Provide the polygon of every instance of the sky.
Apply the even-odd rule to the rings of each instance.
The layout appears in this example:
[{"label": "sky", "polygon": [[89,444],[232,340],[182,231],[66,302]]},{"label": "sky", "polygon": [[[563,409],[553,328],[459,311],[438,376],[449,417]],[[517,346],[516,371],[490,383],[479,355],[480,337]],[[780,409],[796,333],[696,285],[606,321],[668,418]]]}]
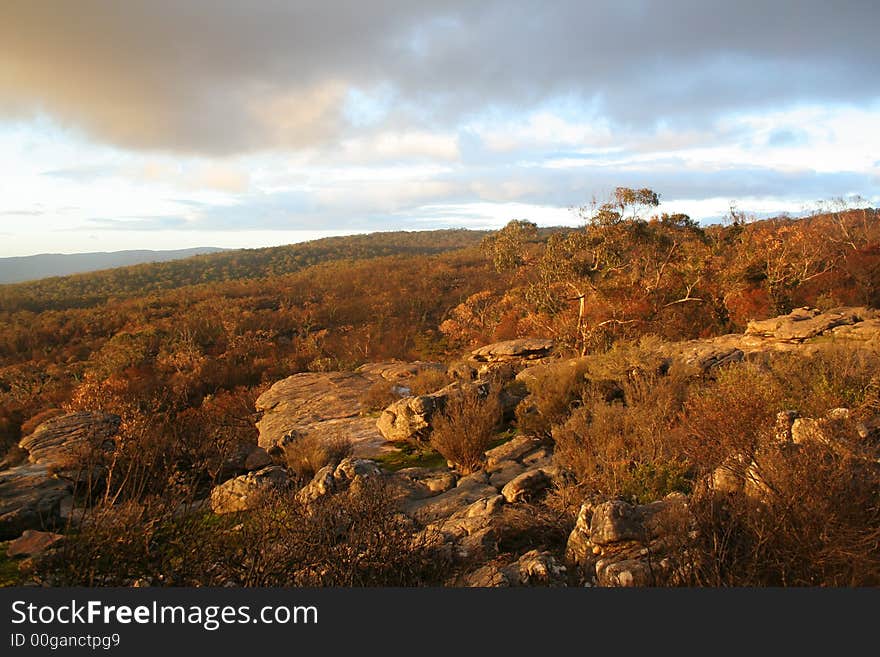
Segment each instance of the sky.
[{"label": "sky", "polygon": [[660,211],[685,212],[704,222],[720,221],[732,205],[758,216],[811,211],[821,200],[858,195],[880,205],[880,5],[875,1],[753,1],[502,0],[460,1],[92,0],[4,0],[0,5],[0,256],[202,246],[257,247],[360,232],[446,228],[499,228],[512,219],[528,219],[542,225],[579,225],[578,208],[608,198],[616,186],[649,187],[661,195]]}]

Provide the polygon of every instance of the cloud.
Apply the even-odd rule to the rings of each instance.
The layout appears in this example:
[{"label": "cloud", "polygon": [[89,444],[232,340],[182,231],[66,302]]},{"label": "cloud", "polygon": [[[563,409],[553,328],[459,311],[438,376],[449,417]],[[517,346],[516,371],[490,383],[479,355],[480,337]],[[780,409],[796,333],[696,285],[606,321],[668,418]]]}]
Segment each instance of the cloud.
[{"label": "cloud", "polygon": [[877,98],[880,76],[876,2],[805,0],[798,2],[638,2],[561,0],[551,3],[505,0],[429,2],[423,0],[323,1],[155,0],[52,2],[45,0],[6,0],[0,10],[0,115],[17,116],[40,110],[101,140],[128,148],[216,155],[267,149],[308,149],[375,131],[403,130],[416,132],[461,126],[478,117],[541,111],[550,102],[563,101],[617,130],[650,130],[659,123],[700,127],[729,112],[788,104],[829,101],[862,104]]},{"label": "cloud", "polygon": [[139,231],[172,230],[186,228],[187,220],[183,218],[170,216],[154,216],[150,217],[114,218],[94,218],[88,219],[85,226],[74,229],[76,230],[104,230]]}]

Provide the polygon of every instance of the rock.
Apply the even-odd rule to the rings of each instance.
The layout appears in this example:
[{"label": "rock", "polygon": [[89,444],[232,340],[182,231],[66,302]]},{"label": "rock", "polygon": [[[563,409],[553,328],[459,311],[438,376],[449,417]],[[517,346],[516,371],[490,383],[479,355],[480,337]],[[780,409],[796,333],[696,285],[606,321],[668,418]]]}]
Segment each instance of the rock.
[{"label": "rock", "polygon": [[590,527],[593,509],[593,505],[589,502],[584,502],[580,508],[576,520],[575,526],[570,534],[566,545],[565,558],[567,563],[574,565],[583,565],[588,563],[592,560],[593,550],[594,547],[590,539]]},{"label": "rock", "polygon": [[358,478],[368,479],[381,476],[381,470],[375,462],[370,460],[351,457],[343,458],[333,471],[333,476],[337,483],[337,487],[343,487],[347,481],[349,483]]},{"label": "rock", "polygon": [[507,587],[511,585],[510,580],[505,572],[495,564],[487,564],[468,574],[464,578],[462,584],[467,587],[482,588],[492,588]]},{"label": "rock", "polygon": [[504,570],[508,580],[522,586],[564,586],[566,578],[566,567],[558,562],[551,552],[535,550],[523,554],[514,564]]},{"label": "rock", "polygon": [[[244,444],[234,445],[222,459],[217,458],[208,463],[208,470],[211,475],[222,481],[238,475],[270,465],[273,461],[266,451],[252,444]],[[248,459],[258,450],[260,451],[250,463],[263,461],[263,454],[266,460],[256,467],[248,467]]]},{"label": "rock", "polygon": [[404,506],[404,510],[408,515],[424,522],[430,522],[452,516],[455,512],[465,508],[483,498],[493,498],[497,496],[497,489],[489,484],[486,477],[484,481],[474,478],[466,477],[461,479],[456,487],[438,495],[422,499],[408,501]]},{"label": "rock", "polygon": [[705,375],[718,368],[733,363],[744,361],[744,351],[737,347],[711,344],[699,345],[682,352],[683,362],[687,365],[699,369],[700,373]]},{"label": "rock", "polygon": [[745,335],[754,335],[783,341],[800,342],[820,335],[836,327],[859,323],[866,314],[865,309],[855,308],[845,308],[823,313],[814,308],[805,307],[796,309],[787,315],[776,317],[771,319],[748,322]]},{"label": "rock", "polygon": [[217,514],[222,514],[249,510],[255,508],[261,503],[264,496],[288,489],[290,482],[286,469],[280,466],[269,466],[260,470],[237,477],[215,487],[211,492],[210,498],[212,511]]},{"label": "rock", "polygon": [[512,503],[525,501],[529,501],[535,498],[552,484],[552,478],[542,469],[536,469],[527,471],[516,477],[505,485],[501,492],[507,502]]},{"label": "rock", "polygon": [[455,513],[452,518],[483,518],[495,515],[501,512],[505,503],[505,499],[500,495],[496,495],[482,498]]},{"label": "rock", "polygon": [[391,382],[405,384],[406,379],[412,378],[428,370],[443,372],[446,368],[442,363],[421,361],[406,362],[402,361],[389,361],[391,362],[368,363],[357,368],[356,373],[384,379]]},{"label": "rock", "polygon": [[7,549],[7,556],[11,558],[18,557],[32,557],[40,554],[50,547],[58,543],[65,538],[63,535],[49,532],[30,530],[25,530],[21,536],[15,540],[11,541]]},{"label": "rock", "polygon": [[266,450],[260,447],[255,447],[250,452],[245,460],[244,465],[245,470],[250,471],[259,470],[272,464],[272,459]]},{"label": "rock", "polygon": [[256,408],[263,414],[257,425],[259,432],[258,445],[269,452],[281,454],[286,443],[294,436],[305,436],[316,433],[322,436],[338,434],[352,440],[354,456],[367,457],[374,456],[393,449],[378,430],[374,418],[360,416],[363,409],[360,399],[376,380],[378,376],[347,372],[329,372],[321,373],[307,372],[293,375],[276,383],[256,400]]},{"label": "rock", "polygon": [[644,505],[632,505],[618,500],[610,501],[592,507],[588,504],[582,506],[576,525],[569,537],[566,552],[566,560],[587,575],[587,583],[594,582],[600,586],[639,586],[684,583],[690,568],[688,546],[693,534],[693,518],[688,510],[685,495],[671,494],[662,500]]},{"label": "rock", "polygon": [[471,381],[477,378],[477,370],[471,365],[465,361],[460,361],[450,365],[447,369],[447,374],[455,379],[466,381]]},{"label": "rock", "polygon": [[53,477],[45,465],[27,464],[0,472],[0,540],[6,540],[17,537],[27,530],[32,529],[40,530],[60,527],[63,523],[60,510],[62,502],[70,497],[73,486],[70,481]]},{"label": "rock", "polygon": [[590,359],[584,357],[575,358],[532,365],[521,370],[516,375],[515,379],[529,386],[533,385],[549,378],[562,378],[566,379],[570,378],[572,374],[586,369]]},{"label": "rock", "polygon": [[427,488],[431,495],[439,494],[448,491],[456,486],[458,478],[456,474],[451,472],[443,472],[420,479],[421,483]]},{"label": "rock", "polygon": [[444,389],[432,394],[407,397],[394,402],[385,409],[376,423],[377,430],[390,442],[417,441],[425,437],[430,427],[430,421],[435,412],[442,410],[448,397]]},{"label": "rock", "polygon": [[542,468],[546,471],[550,466],[552,462],[553,453],[548,447],[542,447],[537,450],[523,457],[522,462],[527,468],[531,469]]},{"label": "rock", "polygon": [[297,492],[297,500],[305,504],[309,504],[337,492],[337,481],[334,475],[335,467],[332,465],[328,465],[317,471],[309,483]]},{"label": "rock", "polygon": [[521,459],[526,455],[536,450],[542,445],[541,440],[533,436],[523,435],[519,435],[507,442],[487,451],[486,453],[487,467],[492,468],[502,461],[517,461]]},{"label": "rock", "polygon": [[74,480],[87,481],[101,463],[104,453],[111,453],[115,447],[113,437],[118,431],[120,423],[119,416],[109,414],[83,411],[67,414],[53,418],[39,425],[32,434],[21,439],[19,446],[29,452],[29,462],[47,467],[50,471]]},{"label": "rock", "polygon": [[540,358],[548,355],[553,348],[554,344],[552,340],[529,338],[495,343],[481,347],[473,351],[471,355],[474,360],[484,362],[498,362],[516,360],[528,360]]},{"label": "rock", "polygon": [[515,461],[502,461],[486,472],[489,474],[489,483],[493,486],[500,490],[511,481],[526,471],[526,466]]}]

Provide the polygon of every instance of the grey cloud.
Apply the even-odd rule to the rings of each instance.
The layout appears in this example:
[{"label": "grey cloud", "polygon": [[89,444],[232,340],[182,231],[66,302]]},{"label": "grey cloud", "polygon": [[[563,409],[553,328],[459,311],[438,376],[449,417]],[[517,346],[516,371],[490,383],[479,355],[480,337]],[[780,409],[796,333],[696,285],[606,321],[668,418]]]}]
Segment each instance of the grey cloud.
[{"label": "grey cloud", "polygon": [[11,115],[38,108],[83,128],[99,139],[134,148],[217,154],[268,148],[298,148],[319,145],[362,128],[348,124],[344,109],[347,89],[392,88],[394,101],[386,125],[453,126],[487,110],[522,111],[562,96],[583,107],[596,107],[618,127],[645,130],[660,119],[669,124],[709,125],[717,115],[732,111],[806,101],[864,103],[878,97],[880,48],[875,30],[880,14],[877,2],[804,0],[797,2],[639,2],[562,0],[551,3],[521,0],[427,2],[415,0],[327,1],[154,0],[54,2],[42,0],[6,0],[0,9],[0,113]]}]

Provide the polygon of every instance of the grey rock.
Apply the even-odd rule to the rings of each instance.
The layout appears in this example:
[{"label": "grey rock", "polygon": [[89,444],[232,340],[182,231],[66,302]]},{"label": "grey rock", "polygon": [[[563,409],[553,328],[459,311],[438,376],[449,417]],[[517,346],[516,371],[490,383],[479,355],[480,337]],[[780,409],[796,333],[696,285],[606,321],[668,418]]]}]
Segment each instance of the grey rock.
[{"label": "grey rock", "polygon": [[51,471],[65,477],[82,481],[88,480],[102,464],[105,455],[111,453],[115,447],[113,437],[118,431],[120,423],[119,416],[103,413],[82,411],[58,416],[40,424],[32,434],[21,439],[18,446],[28,451],[30,462],[47,467]]}]

